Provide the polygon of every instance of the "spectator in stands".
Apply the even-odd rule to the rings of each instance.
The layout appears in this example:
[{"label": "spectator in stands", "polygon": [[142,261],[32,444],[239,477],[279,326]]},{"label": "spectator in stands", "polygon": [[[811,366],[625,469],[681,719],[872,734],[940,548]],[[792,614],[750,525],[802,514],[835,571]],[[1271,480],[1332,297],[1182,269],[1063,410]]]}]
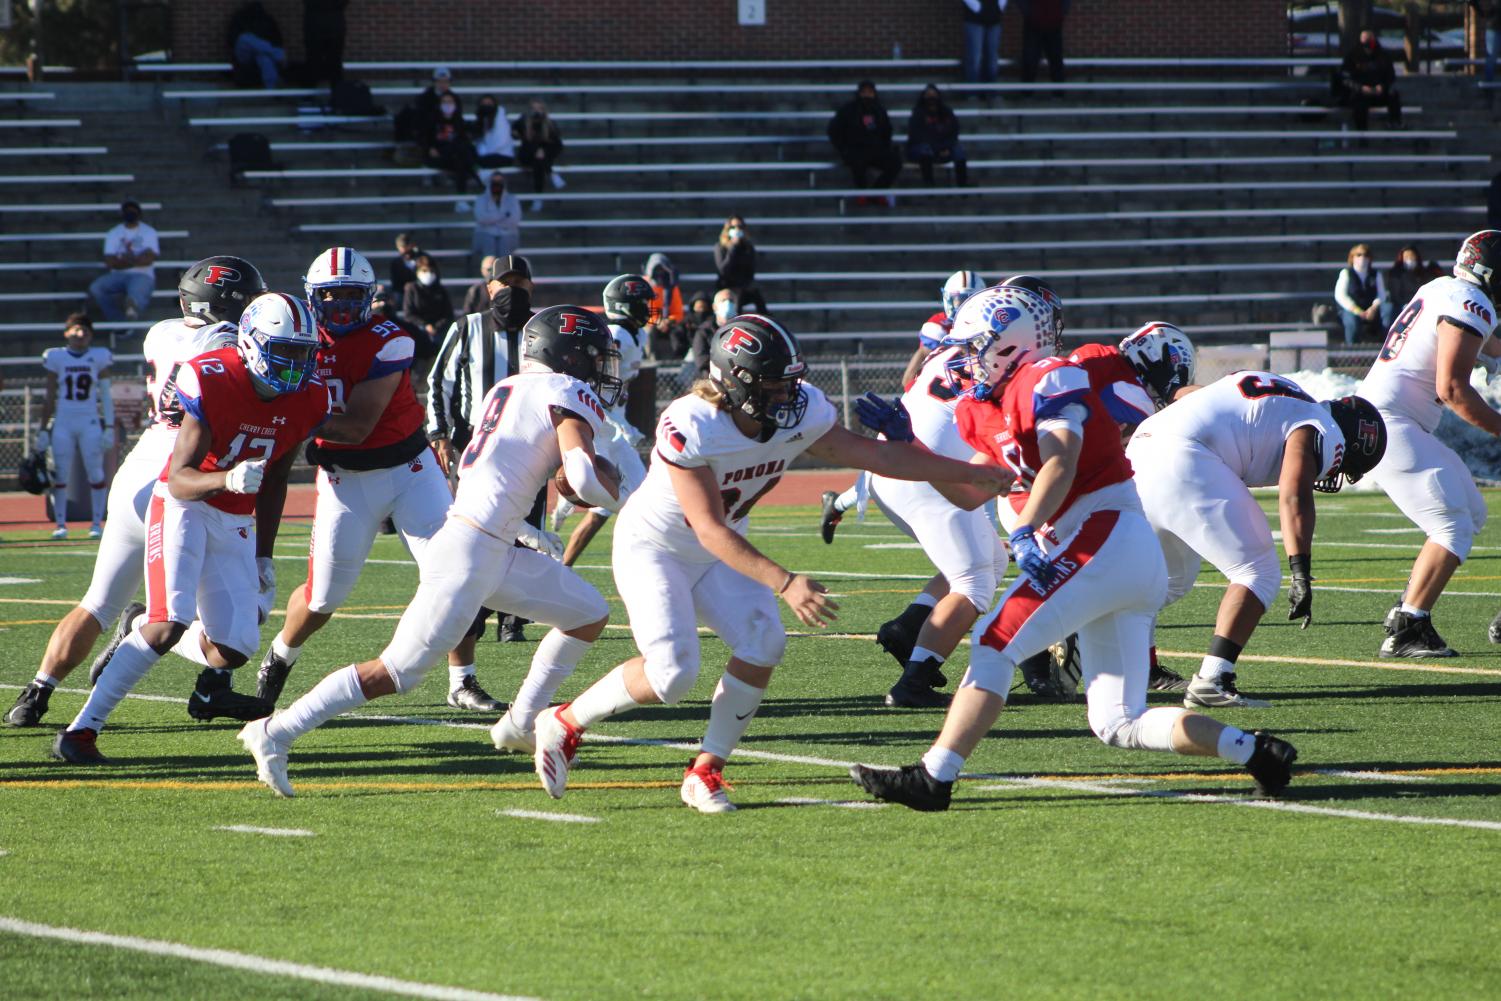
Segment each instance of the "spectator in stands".
[{"label": "spectator in stands", "polygon": [[272,89],[280,86],[280,71],[286,66],[286,57],[279,25],[261,2],[253,0],[238,8],[229,19],[228,36],[234,74],[237,82],[258,78],[265,89]]},{"label": "spectator in stands", "polygon": [[1346,344],[1353,344],[1358,340],[1380,340],[1393,320],[1394,310],[1381,275],[1372,265],[1371,251],[1367,244],[1362,243],[1351,247],[1347,257],[1348,264],[1339,274],[1334,293]]},{"label": "spectator in stands", "polygon": [[[892,129],[888,114],[878,99],[875,84],[865,79],[858,84],[856,97],[839,108],[828,126],[827,135],[841,159],[849,168],[854,186],[859,189],[869,188],[869,173],[873,168],[878,172],[874,187],[881,189],[889,188],[901,167],[901,159],[892,142]],[[883,197],[885,205],[894,206],[895,198],[889,194]],[[857,200],[857,204],[869,204],[869,199],[862,195]]]},{"label": "spectator in stands", "polygon": [[[540,194],[549,180],[554,188],[560,189],[565,186],[561,176],[553,171],[553,165],[564,147],[560,132],[541,99],[533,99],[527,112],[519,116],[513,124],[513,135],[520,143],[519,162],[531,170],[534,193]],[[531,211],[541,211],[541,202],[534,198]]]},{"label": "spectator in stands", "polygon": [[1021,80],[1029,83],[1035,81],[1040,58],[1046,55],[1051,80],[1056,83],[1064,81],[1063,43],[1062,29],[1070,6],[1070,0],[1019,0],[1023,19],[1023,29],[1021,63]]},{"label": "spectator in stands", "polygon": [[710,345],[710,339],[720,324],[714,312],[713,299],[707,292],[699,292],[692,296],[687,321],[692,330],[690,341],[690,356],[694,365],[694,378],[707,377]]},{"label": "spectator in stands", "polygon": [[463,193],[474,172],[474,150],[460,112],[460,105],[456,94],[448,93],[440,97],[436,116],[424,120],[426,124],[421,140],[425,153],[424,161],[428,166],[448,171],[458,192]]},{"label": "spectator in stands", "polygon": [[1001,16],[1007,5],[1007,0],[962,0],[964,25],[963,78],[965,82],[977,82],[992,83],[997,81],[1001,32]]},{"label": "spectator in stands", "polygon": [[514,138],[511,132],[511,125],[504,110],[492,95],[484,95],[478,100],[471,133],[475,148],[477,166],[487,168],[508,167],[514,165],[516,153]]},{"label": "spectator in stands", "polygon": [[1425,263],[1419,250],[1415,245],[1409,244],[1402,247],[1396,259],[1386,274],[1386,286],[1392,314],[1398,312],[1410,302],[1419,287],[1442,274],[1436,263],[1431,261]]},{"label": "spectator in stands", "polygon": [[138,202],[128,199],[120,205],[121,222],[108,231],[104,242],[103,259],[108,270],[90,284],[88,291],[107,321],[135,320],[141,312],[147,309],[154,286],[154,263],[161,254],[157,230],[142,221],[142,211]]},{"label": "spectator in stands", "polygon": [[486,191],[474,200],[474,217],[475,223],[471,251],[474,256],[507,256],[519,247],[522,216],[521,205],[514,193],[508,190],[503,174],[497,170],[490,174]]},{"label": "spectator in stands", "polygon": [[654,295],[649,322],[645,328],[648,338],[648,350],[654,358],[682,357],[687,348],[689,331],[685,323],[684,310],[677,267],[665,253],[653,253],[646,260],[642,273],[653,287]]},{"label": "spectator in stands", "polygon": [[957,117],[951,108],[944,102],[937,86],[930,83],[921,94],[909,117],[906,154],[909,161],[919,165],[924,185],[931,187],[934,182],[934,164],[952,162],[956,187],[968,184],[966,154],[958,139],[960,129]]},{"label": "spectator in stands", "polygon": [[420,330],[435,344],[453,321],[454,313],[450,298],[442,283],[439,269],[435,260],[428,255],[422,254],[416,260],[416,280],[407,285],[403,302],[402,318]]},{"label": "spectator in stands", "polygon": [[324,80],[335,86],[343,77],[343,58],[346,34],[345,11],[349,0],[303,0],[304,44],[307,82],[311,85]]},{"label": "spectator in stands", "polygon": [[1469,0],[1469,6],[1475,9],[1477,17],[1483,27],[1483,39],[1485,46],[1485,56],[1483,72],[1483,80],[1488,83],[1494,81],[1498,54],[1501,54],[1501,0],[1490,0],[1483,4],[1478,0]]},{"label": "spectator in stands", "polygon": [[452,77],[451,71],[445,66],[437,66],[432,72],[431,84],[419,94],[415,102],[417,131],[420,136],[426,129],[427,123],[439,115],[442,101],[446,98],[451,98],[457,106],[459,115],[462,115],[462,99],[451,89]]},{"label": "spectator in stands", "polygon": [[757,251],[749,236],[743,216],[733,215],[725,221],[714,250],[714,257],[717,276],[716,289],[730,289],[735,296],[737,312],[766,313],[766,303],[756,283]]},{"label": "spectator in stands", "polygon": [[1340,102],[1350,106],[1354,128],[1362,132],[1368,128],[1369,109],[1374,106],[1386,106],[1388,126],[1398,128],[1402,124],[1400,96],[1394,88],[1395,72],[1391,58],[1381,46],[1374,32],[1368,29],[1361,32],[1357,44],[1345,57],[1335,77],[1334,89]]},{"label": "spectator in stands", "polygon": [[695,330],[691,348],[697,377],[707,377],[712,336],[717,329],[736,315],[735,298],[729,289],[721,289],[715,295],[712,301],[712,312],[707,321],[701,323]]},{"label": "spectator in stands", "polygon": [[487,277],[490,273],[496,257],[488,255],[481,259],[479,271],[480,277],[466,292],[462,307],[462,316],[480,312],[487,308],[490,296],[489,281]]},{"label": "spectator in stands", "polygon": [[395,239],[396,256],[391,260],[388,270],[390,290],[393,300],[398,303],[404,302],[406,287],[415,280],[416,262],[422,251],[408,232],[400,232]]}]

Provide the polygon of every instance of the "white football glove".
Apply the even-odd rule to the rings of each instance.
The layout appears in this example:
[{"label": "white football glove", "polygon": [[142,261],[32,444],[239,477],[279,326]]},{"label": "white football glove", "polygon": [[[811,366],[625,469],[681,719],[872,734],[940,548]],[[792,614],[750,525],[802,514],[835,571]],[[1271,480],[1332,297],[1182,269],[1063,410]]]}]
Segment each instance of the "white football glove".
[{"label": "white football glove", "polygon": [[1476,364],[1487,372],[1487,383],[1493,382],[1501,371],[1501,358],[1491,356],[1484,354],[1477,355]]},{"label": "white football glove", "polygon": [[257,601],[258,609],[258,624],[265,624],[275,606],[276,594],[276,580],[274,563],[271,557],[257,557],[256,563],[257,567],[259,592]]},{"label": "white football glove", "polygon": [[105,450],[113,449],[116,443],[116,435],[114,427],[108,426],[102,430],[102,445]]},{"label": "white football glove", "polygon": [[36,434],[34,441],[34,450],[40,452],[50,450],[51,440],[50,431],[44,428]]},{"label": "white football glove", "polygon": [[267,460],[255,460],[242,463],[231,468],[226,474],[225,489],[230,492],[241,494],[254,494],[258,492],[262,482],[267,464]]},{"label": "white football glove", "polygon": [[521,545],[546,555],[561,562],[564,550],[564,546],[560,536],[544,529],[538,529],[524,523],[518,531],[516,538]]}]

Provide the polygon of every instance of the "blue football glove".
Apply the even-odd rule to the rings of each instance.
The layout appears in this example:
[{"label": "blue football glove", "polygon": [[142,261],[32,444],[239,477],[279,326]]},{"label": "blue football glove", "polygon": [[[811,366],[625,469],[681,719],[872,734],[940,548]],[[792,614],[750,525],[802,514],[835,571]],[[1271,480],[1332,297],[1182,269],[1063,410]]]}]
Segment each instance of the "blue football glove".
[{"label": "blue football glove", "polygon": [[1056,570],[1054,566],[1043,553],[1036,540],[1031,526],[1023,525],[1018,527],[1010,534],[1009,539],[1012,555],[1021,571],[1035,583],[1037,587],[1045,589],[1051,585],[1056,576]]},{"label": "blue football glove", "polygon": [[911,442],[914,438],[910,418],[899,397],[893,405],[871,391],[855,401],[856,414],[862,425],[883,435],[890,441]]}]

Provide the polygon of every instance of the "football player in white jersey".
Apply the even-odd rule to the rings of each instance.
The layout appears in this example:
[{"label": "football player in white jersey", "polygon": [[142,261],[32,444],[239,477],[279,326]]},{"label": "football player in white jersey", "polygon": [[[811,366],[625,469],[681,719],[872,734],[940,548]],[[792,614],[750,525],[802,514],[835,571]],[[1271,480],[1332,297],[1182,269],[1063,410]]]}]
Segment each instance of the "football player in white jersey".
[{"label": "football player in white jersey", "polygon": [[1372,404],[1356,396],[1318,403],[1292,380],[1262,371],[1237,371],[1189,395],[1142,421],[1126,449],[1144,511],[1162,546],[1168,571],[1167,605],[1179,599],[1190,589],[1205,558],[1230,580],[1218,612],[1209,651],[1184,694],[1184,706],[1264,708],[1270,703],[1244,696],[1237,688],[1236,661],[1281,586],[1281,572],[1269,524],[1249,488],[1277,485],[1282,536],[1291,575],[1289,620],[1302,619],[1305,628],[1312,621],[1310,555],[1315,519],[1314,490],[1338,491],[1342,480],[1356,481],[1378,463],[1387,444],[1382,419]]},{"label": "football player in white jersey", "polygon": [[609,607],[602,596],[571,569],[536,551],[514,545],[537,494],[560,466],[571,489],[587,504],[607,507],[618,503],[618,480],[609,462],[595,455],[593,443],[621,387],[614,343],[602,319],[584,308],[568,305],[541,310],[522,327],[522,371],[497,383],[486,396],[482,419],[458,463],[462,471],[447,521],[424,549],[419,587],[381,656],[334,671],[277,716],[246,725],[238,737],[256,760],[258,777],[280,796],[294,795],[287,773],[287,753],[293,741],[334,716],[356,708],[377,697],[412,690],[469,629],[480,607],[502,609],[554,627],[539,643],[530,670],[510,708],[490,732],[497,749],[531,751],[534,719],[606,626]]},{"label": "football player in white jersey", "polygon": [[[639,373],[644,355],[645,339],[642,328],[651,320],[655,291],[647,279],[639,275],[625,274],[612,279],[603,290],[604,314],[620,358],[620,376],[623,386],[619,399],[607,411],[607,426],[598,445],[599,452],[612,462],[619,472],[622,499],[637,488],[645,477],[646,470],[636,449],[644,436],[629,423],[626,410],[629,387]],[[572,566],[614,511],[607,507],[597,507],[589,510],[569,538],[562,557],[563,565]],[[559,531],[563,520],[576,508],[572,501],[561,495],[553,515],[553,531]]]},{"label": "football player in white jersey", "polygon": [[[1453,573],[1466,558],[1487,517],[1486,505],[1462,459],[1434,435],[1445,406],[1461,419],[1493,435],[1501,436],[1501,417],[1470,384],[1470,374],[1478,362],[1495,371],[1501,346],[1492,336],[1497,326],[1497,301],[1501,296],[1501,231],[1485,230],[1468,236],[1457,253],[1452,277],[1439,277],[1421,286],[1392,324],[1383,347],[1358,392],[1378,408],[1387,426],[1388,446],[1384,460],[1372,473],[1376,483],[1427,538],[1415,561],[1399,605],[1388,614],[1380,654],[1386,657],[1446,657],[1456,655],[1433,627],[1431,611]],[[1491,642],[1501,642],[1500,619],[1491,625]]]},{"label": "football player in white jersey", "polygon": [[[162,469],[170,458],[182,415],[173,380],[178,367],[191,358],[236,343],[238,321],[247,303],[267,290],[262,277],[252,264],[237,257],[215,256],[196,263],[185,271],[178,285],[181,318],[160,321],[149,330],[141,345],[147,368],[147,391],[152,421],[118,468],[108,495],[108,513],[87,595],[55,627],[33,682],[24,689],[5,719],[11,726],[37,725],[47,711],[51,691],[85,658],[105,628],[119,621],[125,633],[145,605],[130,603],[143,582],[146,507]],[[274,581],[269,549],[259,561],[263,611],[270,610]]]},{"label": "football player in white jersey", "polygon": [[108,348],[92,346],[93,326],[86,313],[74,313],[67,318],[64,333],[65,347],[48,348],[41,357],[46,376],[46,390],[41,421],[43,429],[36,437],[36,450],[51,449],[53,461],[53,501],[56,526],[52,539],[67,538],[67,490],[75,455],[80,456],[91,487],[91,515],[90,538],[100,538],[107,494],[104,455],[114,444],[114,418],[110,374],[113,356]]},{"label": "football player in white jersey", "polygon": [[648,477],[623,508],[614,536],[613,567],[640,655],[616,667],[570,704],[546,710],[537,718],[535,764],[544,788],[556,799],[565,793],[568,771],[585,728],[642,704],[677,704],[696,683],[700,660],[697,624],[702,621],[731,648],[731,658],[714,692],[701,752],[686,769],[680,793],[684,803],[706,814],[734,810],[724,791],[722,768],[754,716],[787,641],[776,601],[780,596],[806,626],[822,627],[837,609],[820,583],[769,560],[745,539],[747,518],[754,504],[775,486],[790,463],[805,450],[826,461],[898,477],[972,483],[995,492],[1010,479],[999,466],[951,460],[910,444],[876,441],[843,429],[833,406],[819,389],[803,383],[806,367],[795,338],[777,321],[753,313],[733,318],[712,335],[709,378],[668,406],[660,419]]}]

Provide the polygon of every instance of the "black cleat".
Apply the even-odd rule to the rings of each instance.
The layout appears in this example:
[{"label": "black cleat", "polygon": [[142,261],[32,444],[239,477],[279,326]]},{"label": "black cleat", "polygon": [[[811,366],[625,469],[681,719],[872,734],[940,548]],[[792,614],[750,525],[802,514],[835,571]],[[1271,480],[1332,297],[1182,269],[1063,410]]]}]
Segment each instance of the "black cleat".
[{"label": "black cleat", "polygon": [[1033,696],[1042,701],[1057,702],[1071,702],[1071,693],[1065,690],[1063,682],[1055,668],[1054,659],[1051,650],[1045,650],[1022,660],[1018,665],[1022,673],[1024,682]]},{"label": "black cleat", "polygon": [[911,630],[898,618],[883,623],[878,629],[876,636],[876,643],[895,659],[904,669],[910,659],[916,643],[917,635],[916,631]]},{"label": "black cleat", "polygon": [[518,643],[527,641],[523,628],[527,621],[518,617],[509,615],[502,615],[498,618],[497,629],[497,641],[504,643],[514,642]]},{"label": "black cleat", "polygon": [[448,705],[457,709],[490,713],[505,711],[506,706],[489,695],[478,683],[474,675],[466,676],[460,687],[450,691],[447,698]]},{"label": "black cleat", "polygon": [[273,706],[279,699],[294,663],[289,663],[278,656],[269,648],[258,670],[257,677],[256,697]]},{"label": "black cleat", "polygon": [[1150,669],[1148,683],[1148,688],[1153,691],[1180,692],[1187,690],[1189,684],[1188,680],[1177,673],[1163,667],[1159,664],[1153,664]]},{"label": "black cleat", "polygon": [[927,675],[908,670],[889,691],[885,698],[885,705],[894,708],[947,708],[953,699],[949,694],[938,691],[924,679]]},{"label": "black cleat", "polygon": [[839,494],[833,491],[826,491],[821,495],[822,509],[820,528],[821,536],[825,544],[832,544],[837,526],[842,519],[843,513],[835,507]]},{"label": "black cleat", "polygon": [[110,760],[99,752],[96,745],[97,731],[86,728],[75,731],[65,730],[60,731],[55,738],[51,753],[54,758],[71,764],[84,765],[108,764]]},{"label": "black cleat", "polygon": [[48,709],[48,704],[53,688],[33,680],[19,694],[14,704],[5,716],[5,721],[9,726],[24,727],[38,725]]},{"label": "black cleat", "polygon": [[205,669],[199,675],[193,692],[188,699],[187,713],[195,720],[206,721],[222,717],[248,722],[270,716],[275,706],[266,700],[258,697],[235,692],[232,688],[230,672]]},{"label": "black cleat", "polygon": [[1258,795],[1274,798],[1283,792],[1291,780],[1291,766],[1298,756],[1296,749],[1291,744],[1264,731],[1254,731],[1255,751],[1245,766],[1255,780]]},{"label": "black cleat", "polygon": [[90,669],[89,678],[90,687],[93,687],[122,642],[129,636],[134,627],[136,619],[146,611],[145,606],[138,602],[131,602],[123,610],[118,620],[110,641],[95,659]]},{"label": "black cleat", "polygon": [[939,782],[930,776],[921,762],[896,769],[873,768],[865,765],[853,765],[848,772],[856,784],[879,800],[901,804],[918,811],[935,812],[947,810],[950,805],[953,782]]},{"label": "black cleat", "polygon": [[1398,611],[1393,615],[1388,615],[1389,633],[1379,649],[1379,656],[1387,658],[1442,658],[1459,656],[1439,635],[1433,625],[1431,616],[1417,617]]}]

